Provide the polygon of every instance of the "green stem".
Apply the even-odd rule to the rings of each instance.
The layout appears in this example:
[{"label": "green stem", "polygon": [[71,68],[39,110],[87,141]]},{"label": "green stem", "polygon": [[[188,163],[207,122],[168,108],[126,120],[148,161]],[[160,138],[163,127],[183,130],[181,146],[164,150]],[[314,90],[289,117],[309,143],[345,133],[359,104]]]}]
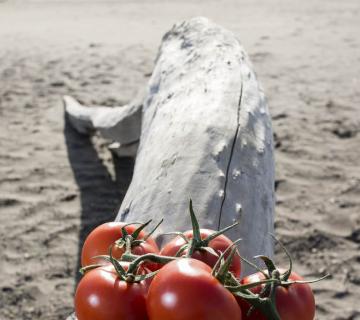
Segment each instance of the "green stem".
[{"label": "green stem", "polygon": [[[220,268],[221,263],[227,253],[235,247],[242,239],[238,239],[235,241],[230,245],[226,248],[226,250],[221,253],[213,268],[212,273],[212,275],[216,277],[216,270]],[[232,261],[233,257],[233,255],[231,258]],[[239,256],[239,257],[241,256],[237,253]]]},{"label": "green stem", "polygon": [[193,209],[192,201],[190,198],[189,207],[189,208],[191,220],[193,231],[193,238],[194,238],[196,242],[201,242],[201,240],[200,227],[197,219]]},{"label": "green stem", "polygon": [[121,260],[127,262],[131,262],[137,259],[138,257],[138,256],[131,253],[126,252],[121,256]]},{"label": "green stem", "polygon": [[130,274],[134,273],[134,272],[141,262],[148,261],[155,263],[165,264],[172,261],[177,259],[176,257],[160,256],[161,255],[152,254],[148,253],[150,254],[145,254],[141,256],[136,256],[136,259],[133,260],[130,265],[128,269],[128,273]]},{"label": "green stem", "polygon": [[[228,278],[230,273],[229,271],[231,264],[233,260],[234,255],[236,254],[236,250],[237,250],[235,245],[232,245],[231,248],[232,248],[230,253],[226,260],[222,263],[220,261],[220,265],[219,269],[216,274],[216,278],[222,283],[225,283],[226,279]],[[224,258],[223,254],[222,257],[220,257],[218,261]]]},{"label": "green stem", "polygon": [[215,232],[207,237],[207,238],[202,240],[202,245],[204,246],[208,246],[209,242],[211,241],[222,234],[223,234],[227,231],[233,228],[239,224],[239,222],[237,222],[233,224],[220,230],[216,232]]},{"label": "green stem", "polygon": [[264,298],[266,299],[260,299],[259,302],[255,302],[255,299],[253,302],[249,302],[257,309],[259,309],[262,314],[264,314],[267,320],[281,320],[281,319],[277,311],[275,306],[272,304],[268,298]]},{"label": "green stem", "polygon": [[127,235],[129,236],[126,236],[125,241],[125,253],[131,253],[133,238],[131,235]]},{"label": "green stem", "polygon": [[152,222],[152,219],[150,219],[150,220],[143,224],[132,233],[132,237],[136,240],[139,236],[141,231]]},{"label": "green stem", "polygon": [[291,274],[292,270],[293,264],[291,256],[289,252],[280,240],[275,237],[276,236],[271,233],[270,232],[270,236],[274,239],[276,243],[280,245],[280,246],[283,250],[285,253],[287,257],[289,262],[289,266],[287,271],[282,275],[282,280],[287,281],[289,278]]},{"label": "green stem", "polygon": [[241,292],[234,292],[233,294],[240,297],[249,303],[253,308],[258,310],[264,315],[265,315],[267,320],[281,320],[277,312],[276,308],[272,303],[268,297],[264,298],[262,298],[257,294],[252,293],[251,291],[246,289],[247,290],[245,290]]},{"label": "green stem", "polygon": [[95,269],[99,267],[104,266],[103,264],[94,264],[92,265],[88,265],[84,267],[80,268],[79,272],[83,275],[84,274],[89,271],[93,269]]},{"label": "green stem", "polygon": [[153,228],[151,232],[146,235],[143,240],[146,241],[151,235],[152,237],[152,235],[163,222],[165,220],[162,218],[157,225]]},{"label": "green stem", "polygon": [[248,289],[250,289],[256,287],[260,285],[266,284],[270,284],[274,282],[277,282],[277,280],[273,279],[265,279],[267,280],[263,280],[256,282],[242,285],[234,286],[225,286],[229,291],[234,293],[235,292],[242,291]]},{"label": "green stem", "polygon": [[331,274],[326,274],[326,275],[317,279],[307,280],[297,280],[283,281],[280,283],[284,286],[287,286],[293,284],[306,284],[315,283],[323,280],[331,276],[329,275]]},{"label": "green stem", "polygon": [[188,258],[190,258],[194,252],[197,247],[197,242],[193,237],[189,242],[187,246],[188,248],[188,250],[186,256]]},{"label": "green stem", "polygon": [[128,223],[122,226],[121,228],[122,236],[123,238],[127,236],[128,234],[127,230],[126,229],[127,226],[138,224],[143,224],[139,222],[130,222],[132,223]]},{"label": "green stem", "polygon": [[281,320],[276,308],[276,289],[278,284],[272,283],[270,285],[270,293],[268,307],[264,313],[268,320]]}]

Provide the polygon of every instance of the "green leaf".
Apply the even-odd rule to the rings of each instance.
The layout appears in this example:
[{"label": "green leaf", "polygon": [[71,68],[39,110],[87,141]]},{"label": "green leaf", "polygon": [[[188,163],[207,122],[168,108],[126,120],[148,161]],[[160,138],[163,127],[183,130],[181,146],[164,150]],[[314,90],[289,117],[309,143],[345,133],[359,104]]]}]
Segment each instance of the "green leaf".
[{"label": "green leaf", "polygon": [[291,274],[293,265],[292,260],[292,258],[289,252],[280,240],[278,240],[271,232],[270,235],[276,242],[276,243],[280,245],[280,246],[283,250],[288,258],[289,262],[289,266],[287,271],[286,269],[286,273],[285,271],[282,276],[282,280],[287,281],[289,278]]}]

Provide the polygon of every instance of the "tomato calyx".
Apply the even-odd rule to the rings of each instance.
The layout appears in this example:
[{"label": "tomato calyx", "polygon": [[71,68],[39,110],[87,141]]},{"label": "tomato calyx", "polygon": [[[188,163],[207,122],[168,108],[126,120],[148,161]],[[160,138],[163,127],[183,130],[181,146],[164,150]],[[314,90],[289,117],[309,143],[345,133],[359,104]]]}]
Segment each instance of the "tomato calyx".
[{"label": "tomato calyx", "polygon": [[184,233],[180,232],[173,232],[165,233],[165,235],[175,235],[180,237],[186,242],[178,251],[175,256],[180,257],[186,250],[186,257],[191,257],[195,251],[205,251],[219,258],[220,254],[213,249],[214,248],[209,247],[209,243],[213,240],[227,231],[233,228],[239,224],[239,221],[231,225],[213,233],[204,238],[201,237],[200,226],[193,208],[192,200],[190,198],[189,205],[189,211],[191,220],[192,228],[192,238],[187,237]]},{"label": "tomato calyx", "polygon": [[[234,240],[233,244],[228,247],[225,251],[221,252],[221,253],[217,261],[212,270],[212,275],[216,278],[223,284],[227,283],[228,282],[233,283],[237,280],[236,279],[235,275],[230,271],[230,269],[233,259],[236,254],[240,257],[240,256],[237,250],[236,245],[243,239],[239,239],[235,241]],[[227,258],[225,258],[225,256],[228,252],[229,250],[230,252]]]},{"label": "tomato calyx", "polygon": [[[175,257],[162,256],[150,253],[142,255],[137,255],[130,253],[124,253],[120,260],[115,259],[111,253],[112,249],[111,247],[109,255],[104,255],[96,256],[96,258],[102,259],[112,264],[120,279],[129,282],[140,282],[144,280],[152,277],[156,275],[158,271],[151,272],[144,275],[138,275],[138,271],[141,266],[146,262],[150,262],[162,264],[166,264],[179,258]],[[93,269],[104,266],[104,264],[95,264],[86,266],[80,269],[80,273],[84,274],[85,273]],[[130,262],[126,271],[122,266],[121,262]]]},{"label": "tomato calyx", "polygon": [[[237,290],[244,289],[250,289],[259,285],[271,283],[275,281],[274,279],[268,279],[245,285],[235,285],[238,284],[238,281],[234,275],[230,270],[231,264],[233,259],[236,254],[240,256],[236,249],[237,243],[242,239],[237,239],[239,240],[234,241],[233,245],[229,246],[224,252],[222,252],[217,262],[212,271],[212,275],[216,278],[227,288],[232,292],[236,292]],[[229,250],[231,250],[229,255],[225,260],[225,256]],[[230,284],[235,284],[233,286]]]},{"label": "tomato calyx", "polygon": [[[270,314],[269,320],[280,320],[276,312],[276,309],[272,310],[272,307],[267,299],[268,298],[264,298],[259,294],[255,294],[249,289],[262,285],[273,286],[274,283],[279,281],[278,276],[274,274],[275,278],[265,278],[265,280],[261,280],[253,283],[245,284],[240,284],[234,275],[229,270],[233,259],[236,253],[239,255],[236,249],[236,245],[242,239],[238,239],[234,244],[230,246],[223,252],[221,254],[217,262],[212,271],[212,275],[220,281],[224,286],[227,289],[231,292],[236,296],[239,296],[249,302],[252,306],[252,308],[256,307],[256,308],[266,312],[266,314]],[[230,249],[231,251],[227,258],[225,260],[225,255]],[[255,264],[254,266],[258,268]]]},{"label": "tomato calyx", "polygon": [[[122,256],[120,260],[115,259],[112,254],[113,244],[109,249],[109,255],[101,255],[94,257],[108,262],[112,264],[119,278],[127,282],[140,282],[156,275],[158,271],[151,272],[144,274],[139,274],[139,269],[143,266],[145,262],[149,262],[161,264],[165,264],[171,261],[178,259],[177,257],[173,257],[163,256],[155,254],[149,253],[141,255],[138,255],[131,253],[131,247],[128,246],[126,251]],[[82,274],[93,269],[103,266],[103,264],[94,264],[81,268],[80,271]],[[125,262],[129,263],[127,269],[124,268],[121,263]]]},{"label": "tomato calyx", "polygon": [[143,274],[139,274],[138,270],[140,266],[141,262],[137,262],[135,261],[129,264],[128,270],[124,269],[119,261],[115,259],[110,255],[110,261],[113,265],[117,273],[119,278],[127,282],[131,282],[132,283],[136,282],[140,282],[150,278],[156,275],[158,271]]},{"label": "tomato calyx", "polygon": [[[150,237],[156,230],[161,224],[164,220],[162,218],[159,223],[143,238],[142,239],[138,239],[141,233],[152,221],[152,219],[150,219],[150,220],[142,224],[135,222],[127,224],[123,226],[122,225],[121,231],[122,237],[116,241],[115,242],[115,246],[119,248],[125,248],[125,251],[128,252],[133,248],[140,245],[148,240]],[[130,234],[127,230],[126,227],[130,225],[134,225],[135,224],[140,224],[140,225],[135,231]]]},{"label": "tomato calyx", "polygon": [[[97,258],[100,258],[112,264],[117,274],[120,279],[127,282],[134,283],[141,282],[152,277],[156,275],[158,271],[151,272],[147,272],[143,274],[141,274],[140,270],[142,266],[144,261],[155,261],[156,257],[165,258],[154,254],[147,254],[140,256],[134,255],[130,253],[132,259],[123,259],[124,255],[120,260],[115,259],[112,255],[113,245],[109,249],[109,255],[105,255],[97,256]],[[81,270],[88,269],[93,269],[102,265],[93,265],[91,266],[87,266]],[[124,268],[121,264],[125,262],[129,263],[127,268]]]},{"label": "tomato calyx", "polygon": [[[261,259],[265,265],[267,270],[265,271],[260,268],[255,264],[240,256],[243,261],[256,269],[260,273],[261,273],[264,279],[262,280],[246,284],[241,284],[237,279],[226,272],[226,266],[230,263],[226,261],[223,264],[224,268],[220,273],[220,280],[227,289],[235,295],[247,301],[251,306],[247,315],[248,317],[256,309],[260,311],[269,320],[281,320],[276,307],[276,289],[279,287],[283,287],[287,288],[293,284],[306,284],[318,282],[328,277],[330,275],[326,275],[320,278],[312,280],[289,280],[292,270],[293,265],[291,256],[283,244],[271,234],[274,239],[281,247],[287,256],[289,263],[288,269],[284,272],[281,272],[272,259],[263,255],[254,256],[255,259]],[[252,292],[251,289],[259,286],[261,289],[259,293]],[[232,259],[234,255],[233,249],[227,260]]]},{"label": "tomato calyx", "polygon": [[122,258],[123,262],[124,261],[132,262],[131,263],[129,267],[129,271],[134,271],[136,268],[138,266],[145,262],[150,262],[162,264],[167,264],[167,263],[177,259],[177,257],[160,256],[160,255],[148,253],[140,256],[136,255],[129,253],[131,254],[124,254]]}]

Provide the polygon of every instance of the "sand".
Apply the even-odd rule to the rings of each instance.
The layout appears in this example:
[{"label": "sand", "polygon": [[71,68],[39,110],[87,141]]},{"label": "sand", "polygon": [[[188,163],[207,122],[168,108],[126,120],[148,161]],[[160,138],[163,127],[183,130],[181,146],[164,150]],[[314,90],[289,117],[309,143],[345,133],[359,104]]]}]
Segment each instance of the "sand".
[{"label": "sand", "polygon": [[[176,21],[198,15],[206,16],[234,31],[248,51],[268,97],[276,140],[277,198],[276,233],[293,254],[296,270],[310,279],[331,272],[330,279],[314,285],[317,304],[317,319],[360,319],[359,297],[360,293],[360,110],[360,2],[356,0],[341,1],[329,0],[284,1],[279,0],[213,1],[143,1],[96,2],[84,1],[0,1],[0,288],[0,319],[63,319],[73,310],[72,298],[77,278],[79,246],[90,229],[104,221],[112,220],[130,181],[133,161],[129,159],[113,159],[105,141],[96,136],[91,138],[80,136],[65,124],[61,96],[68,93],[86,104],[122,105],[129,101],[148,80],[162,35]],[[278,249],[276,257],[280,264],[287,263],[283,253]]]}]

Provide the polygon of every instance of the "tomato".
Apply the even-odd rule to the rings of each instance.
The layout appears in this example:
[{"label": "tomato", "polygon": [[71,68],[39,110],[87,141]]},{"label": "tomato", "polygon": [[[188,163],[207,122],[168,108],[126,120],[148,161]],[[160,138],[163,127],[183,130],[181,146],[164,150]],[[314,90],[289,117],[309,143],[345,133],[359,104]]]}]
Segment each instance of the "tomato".
[{"label": "tomato", "polygon": [[241,320],[241,310],[232,294],[226,289],[222,285],[216,278],[211,275],[211,268],[207,265],[199,260],[188,258],[182,258],[171,262],[162,267],[150,285],[147,300],[147,309],[150,320]]},{"label": "tomato", "polygon": [[[292,284],[287,287],[277,287],[275,296],[276,302],[276,307],[281,320],[313,320],[315,313],[315,302],[313,293],[309,284]],[[243,312],[243,319],[250,320],[266,320],[266,318],[259,310],[254,310],[248,317],[247,314],[251,304],[238,297],[236,297]],[[264,275],[259,272],[243,278],[241,284],[247,284],[257,282],[264,279]],[[288,280],[303,280],[303,278],[293,271]],[[258,286],[250,290],[255,293],[260,293],[262,286]],[[279,270],[282,274],[285,271],[281,269]]]},{"label": "tomato", "polygon": [[[185,240],[182,237],[178,236],[165,245],[163,249],[160,252],[161,255],[166,256],[175,256],[179,249],[185,244]],[[215,250],[215,252],[224,252],[227,248],[233,244],[233,243],[229,238],[222,234],[217,237],[209,242],[209,247]],[[207,251],[197,250],[192,254],[192,258],[202,261],[211,267],[214,267],[219,257]],[[239,256],[235,255],[233,259],[232,264],[230,270],[236,277],[240,277],[241,271],[241,260]],[[200,229],[201,239],[204,239],[215,232],[215,231],[207,229]],[[188,229],[184,234],[187,239],[191,239],[193,236],[193,231]],[[186,255],[187,250],[185,250],[182,255]],[[227,253],[225,259],[228,255]]]},{"label": "tomato", "polygon": [[[100,263],[99,259],[93,259],[93,257],[100,255],[109,255],[109,247],[122,237],[122,233],[121,228],[126,224],[123,222],[109,222],[101,225],[96,228],[89,234],[84,243],[81,256],[81,263],[83,267],[91,264]],[[133,254],[142,255],[148,253],[159,253],[159,248],[153,239],[150,236],[145,242],[140,244],[132,249]],[[114,246],[112,252],[113,257],[119,259],[124,252],[124,248],[121,248]],[[139,227],[135,225],[129,225],[124,228],[130,235]],[[138,239],[143,239],[146,235],[145,231],[141,231]]]},{"label": "tomato", "polygon": [[145,281],[137,283],[128,283],[120,279],[112,265],[108,265],[88,271],[81,280],[77,288],[75,296],[75,312],[78,320],[144,320],[148,319],[146,309],[146,297],[149,284]]}]

